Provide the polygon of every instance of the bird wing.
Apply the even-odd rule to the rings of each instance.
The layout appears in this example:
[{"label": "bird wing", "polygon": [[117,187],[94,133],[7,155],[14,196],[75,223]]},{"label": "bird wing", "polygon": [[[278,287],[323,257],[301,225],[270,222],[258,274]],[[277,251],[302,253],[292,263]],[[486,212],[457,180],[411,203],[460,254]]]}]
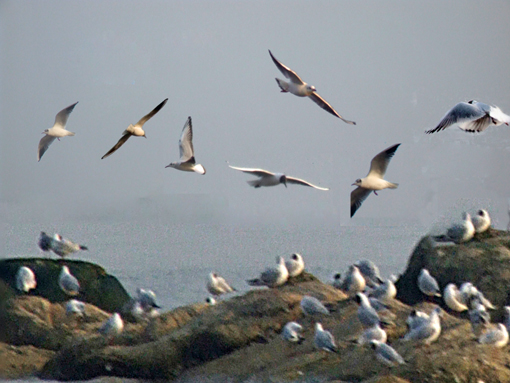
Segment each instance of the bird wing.
[{"label": "bird wing", "polygon": [[347,120],[345,119],[335,111],[333,107],[321,97],[318,93],[314,92],[309,96],[317,105],[318,105],[323,109],[327,111],[333,115],[339,118],[345,122],[352,125],[356,125],[357,124],[353,121]]},{"label": "bird wing", "polygon": [[456,105],[446,113],[446,114],[435,128],[424,132],[428,134],[437,132],[445,129],[454,124],[476,120],[486,114],[479,106],[469,103],[461,102]]},{"label": "bird wing", "polygon": [[481,132],[488,128],[491,124],[493,119],[492,118],[489,114],[486,114],[481,117],[475,120],[466,123],[461,126],[459,124],[459,128],[465,131],[470,133]]},{"label": "bird wing", "polygon": [[259,177],[269,176],[273,176],[275,174],[268,171],[262,169],[252,168],[244,168],[236,167],[229,165],[228,165],[230,168],[241,171],[247,173],[255,175]]},{"label": "bird wing", "polygon": [[372,159],[369,172],[367,176],[376,176],[380,178],[383,178],[387,169],[389,163],[391,159],[394,155],[396,151],[400,144],[400,143],[392,146],[384,150],[378,154]]},{"label": "bird wing", "polygon": [[129,138],[132,134],[130,133],[125,133],[113,147],[100,159],[103,159],[111,155],[112,154],[124,144]]},{"label": "bird wing", "polygon": [[142,126],[151,118],[157,113],[162,109],[161,108],[165,105],[168,100],[168,98],[167,98],[163,101],[157,106],[149,113],[140,119],[135,126]]},{"label": "bird wing", "polygon": [[75,103],[67,107],[62,110],[56,115],[55,120],[54,126],[58,126],[62,128],[65,128],[68,118],[71,113],[78,102]]},{"label": "bird wing", "polygon": [[286,180],[288,183],[301,185],[311,187],[319,190],[323,190],[326,191],[330,189],[326,188],[325,188],[314,185],[304,180],[293,177],[286,176]]},{"label": "bird wing", "polygon": [[369,195],[372,191],[372,190],[361,187],[358,187],[352,191],[351,194],[351,218],[360,207],[364,201]]},{"label": "bird wing", "polygon": [[273,61],[278,68],[282,73],[283,75],[294,83],[299,85],[303,85],[304,83],[298,75],[292,70],[277,60],[272,54],[270,50],[268,50],[271,57]]},{"label": "bird wing", "polygon": [[45,135],[40,141],[38,147],[38,161],[40,161],[40,160],[51,144],[55,139],[56,137],[48,135]]},{"label": "bird wing", "polygon": [[180,155],[180,162],[188,162],[195,163],[194,156],[194,151],[192,141],[193,136],[192,127],[192,121],[189,116],[183,128],[180,140],[179,139]]}]

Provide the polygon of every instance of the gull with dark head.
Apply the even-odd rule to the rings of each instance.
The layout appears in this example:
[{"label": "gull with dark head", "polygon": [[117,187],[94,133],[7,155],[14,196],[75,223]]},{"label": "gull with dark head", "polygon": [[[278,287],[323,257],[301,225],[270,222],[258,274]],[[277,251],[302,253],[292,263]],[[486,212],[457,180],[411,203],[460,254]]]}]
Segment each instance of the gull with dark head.
[{"label": "gull with dark head", "polygon": [[295,253],[291,255],[291,259],[285,262],[286,267],[289,273],[289,277],[294,277],[298,276],[304,271],[304,267],[305,267],[303,258],[299,253]]},{"label": "gull with dark head", "polygon": [[247,281],[249,285],[254,286],[267,286],[271,288],[279,286],[284,284],[288,279],[289,275],[283,257],[279,256],[280,257],[276,257],[277,266],[272,268],[268,268],[263,272],[261,274],[259,278],[252,279]]},{"label": "gull with dark head", "polygon": [[467,132],[482,132],[490,126],[498,126],[502,124],[510,125],[510,117],[501,111],[499,107],[472,100],[468,102],[461,102],[457,104],[450,110],[446,114],[436,127],[425,132],[425,133],[429,134],[441,131],[455,124],[459,125],[459,128]]},{"label": "gull with dark head", "polygon": [[101,159],[103,159],[111,155],[117,150],[132,136],[143,137],[147,138],[145,132],[143,129],[143,125],[157,113],[158,113],[168,100],[168,98],[163,101],[157,106],[148,114],[143,117],[134,125],[131,124],[123,133],[122,137],[119,140]]},{"label": "gull with dark head", "polygon": [[171,163],[165,167],[167,168],[170,167],[183,171],[194,172],[204,175],[206,172],[205,168],[200,164],[196,164],[192,140],[193,139],[192,122],[191,117],[188,118],[183,128],[181,136],[179,140],[180,156],[179,162]]},{"label": "gull with dark head", "polygon": [[60,234],[55,234],[53,240],[51,249],[54,253],[63,258],[71,254],[81,250],[88,250],[87,246],[76,243],[64,238]]},{"label": "gull with dark head", "polygon": [[67,130],[66,129],[66,124],[69,116],[78,102],[73,104],[62,110],[57,114],[55,118],[55,122],[53,127],[42,132],[45,136],[40,140],[38,147],[38,161],[40,161],[43,155],[47,150],[56,137],[59,141],[61,137],[69,136],[73,136],[76,134]]},{"label": "gull with dark head", "polygon": [[463,214],[463,222],[455,224],[448,228],[445,235],[434,236],[433,239],[437,242],[453,242],[459,244],[466,242],[472,239],[475,233],[475,228],[471,219],[471,215],[465,211]]},{"label": "gull with dark head", "polygon": [[392,146],[384,150],[378,154],[372,159],[369,172],[365,178],[357,179],[351,186],[359,186],[351,192],[351,217],[352,217],[372,191],[377,195],[377,190],[382,190],[387,188],[394,189],[398,188],[398,183],[392,183],[383,179],[390,161],[400,144],[400,143]]},{"label": "gull with dark head", "polygon": [[487,210],[481,209],[471,218],[472,223],[477,234],[482,233],[486,231],[490,228],[491,223],[491,219],[489,214]]},{"label": "gull with dark head", "polygon": [[274,186],[281,184],[284,184],[287,188],[287,183],[292,184],[296,184],[311,187],[317,189],[326,191],[330,189],[325,188],[314,185],[304,180],[288,176],[282,173],[273,173],[262,169],[252,168],[244,168],[236,167],[229,165],[230,168],[241,171],[245,173],[252,174],[260,178],[253,180],[247,181],[249,185],[253,186],[255,188]]},{"label": "gull with dark head", "polygon": [[54,239],[46,234],[45,232],[41,231],[40,235],[38,239],[38,245],[40,249],[44,252],[48,252],[48,251],[52,250],[53,244]]},{"label": "gull with dark head", "polygon": [[347,123],[352,125],[356,125],[356,123],[345,119],[335,111],[333,107],[318,94],[315,87],[302,81],[300,77],[292,70],[277,60],[272,54],[269,49],[269,53],[273,61],[281,72],[290,82],[287,82],[278,78],[274,78],[283,93],[288,92],[300,97],[308,97],[323,109]]}]

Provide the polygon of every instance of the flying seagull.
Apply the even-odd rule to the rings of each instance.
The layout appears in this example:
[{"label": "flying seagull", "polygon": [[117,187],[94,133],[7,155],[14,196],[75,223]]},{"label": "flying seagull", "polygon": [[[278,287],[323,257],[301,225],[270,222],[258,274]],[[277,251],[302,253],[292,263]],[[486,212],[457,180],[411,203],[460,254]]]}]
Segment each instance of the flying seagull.
[{"label": "flying seagull", "polygon": [[292,177],[287,176],[282,173],[273,173],[262,169],[252,168],[244,168],[236,167],[229,165],[230,168],[254,175],[260,178],[259,179],[248,181],[247,180],[248,184],[256,188],[260,188],[262,186],[274,186],[278,185],[282,182],[287,188],[287,183],[302,185],[311,187],[320,190],[330,190],[327,188],[323,188],[312,184],[304,180]]},{"label": "flying seagull", "polygon": [[193,136],[192,125],[192,121],[189,116],[183,128],[180,140],[179,139],[180,157],[180,161],[175,163],[171,163],[165,167],[167,168],[170,167],[183,171],[195,172],[204,175],[206,172],[205,168],[200,164],[195,163],[194,151],[192,141]]},{"label": "flying seagull", "polygon": [[392,183],[383,179],[389,163],[401,143],[392,146],[384,150],[378,154],[372,159],[369,172],[365,178],[357,179],[352,185],[358,187],[351,192],[351,217],[352,217],[372,191],[377,195],[377,190],[387,189],[385,188],[395,189],[398,187],[398,183]]},{"label": "flying seagull", "polygon": [[132,136],[141,136],[146,137],[145,132],[143,129],[143,125],[157,113],[165,105],[168,100],[168,98],[162,102],[148,114],[142,118],[134,125],[131,124],[123,133],[122,137],[119,140],[101,159],[104,159],[112,154],[118,149]]},{"label": "flying seagull", "polygon": [[446,114],[435,128],[427,131],[424,133],[431,134],[443,130],[455,124],[458,124],[459,128],[467,132],[481,132],[488,128],[490,125],[498,126],[504,123],[504,124],[509,125],[510,121],[510,116],[503,113],[499,107],[482,103],[474,100],[467,102],[461,102],[456,105],[450,110]]},{"label": "flying seagull", "polygon": [[57,114],[55,118],[55,122],[53,127],[42,132],[45,136],[40,140],[38,147],[38,161],[40,161],[43,155],[47,150],[51,144],[56,138],[60,140],[60,137],[70,136],[74,136],[76,134],[67,130],[66,129],[66,124],[69,116],[78,102],[73,104],[62,110]]},{"label": "flying seagull", "polygon": [[291,82],[287,82],[278,78],[275,78],[277,83],[281,89],[281,92],[289,92],[300,97],[309,97],[323,109],[344,121],[345,122],[352,125],[356,125],[356,123],[345,119],[334,110],[333,107],[318,94],[315,87],[304,82],[301,79],[295,72],[277,60],[272,54],[269,49],[269,53],[274,63],[286,78]]}]

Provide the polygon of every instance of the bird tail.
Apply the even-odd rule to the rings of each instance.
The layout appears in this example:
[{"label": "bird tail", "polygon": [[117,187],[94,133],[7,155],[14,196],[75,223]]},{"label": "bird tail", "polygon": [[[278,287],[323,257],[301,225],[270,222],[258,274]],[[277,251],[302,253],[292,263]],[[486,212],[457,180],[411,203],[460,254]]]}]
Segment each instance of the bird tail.
[{"label": "bird tail", "polygon": [[258,188],[262,185],[260,185],[260,180],[256,179],[258,180],[251,180],[246,182],[251,186],[256,187],[254,188]]},{"label": "bird tail", "polygon": [[80,250],[88,250],[88,247],[83,245],[80,245]]},{"label": "bird tail", "polygon": [[275,79],[276,81],[281,90],[281,92],[288,92],[288,83],[280,79],[276,78]]},{"label": "bird tail", "polygon": [[393,189],[394,189],[398,188],[399,184],[397,183],[389,183],[389,184],[388,188]]},{"label": "bird tail", "polygon": [[75,133],[73,132],[68,131],[67,136],[75,136]]},{"label": "bird tail", "polygon": [[256,278],[256,279],[247,280],[247,283],[252,286],[265,286],[265,285],[260,279]]}]

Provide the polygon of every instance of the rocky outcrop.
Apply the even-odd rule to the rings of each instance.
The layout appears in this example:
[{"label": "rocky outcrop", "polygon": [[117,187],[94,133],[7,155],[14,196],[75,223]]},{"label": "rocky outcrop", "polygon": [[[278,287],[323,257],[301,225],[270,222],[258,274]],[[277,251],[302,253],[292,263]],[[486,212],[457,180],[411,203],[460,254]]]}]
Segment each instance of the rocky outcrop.
[{"label": "rocky outcrop", "polygon": [[40,258],[13,258],[0,260],[0,303],[5,302],[8,298],[22,294],[16,288],[15,280],[18,269],[22,266],[27,266],[36,274],[37,288],[30,291],[29,295],[35,295],[43,297],[52,302],[63,302],[69,299],[59,286],[58,279],[63,265],[68,266],[71,272],[80,282],[80,294],[74,298],[87,302],[109,312],[120,312],[124,306],[130,299],[129,295],[117,279],[109,274],[100,266],[87,262],[75,260]]},{"label": "rocky outcrop", "polygon": [[9,379],[20,379],[27,376],[36,374],[48,361],[54,354],[54,352],[36,348],[32,346],[20,346],[20,347],[4,343],[0,343],[0,380]]}]

